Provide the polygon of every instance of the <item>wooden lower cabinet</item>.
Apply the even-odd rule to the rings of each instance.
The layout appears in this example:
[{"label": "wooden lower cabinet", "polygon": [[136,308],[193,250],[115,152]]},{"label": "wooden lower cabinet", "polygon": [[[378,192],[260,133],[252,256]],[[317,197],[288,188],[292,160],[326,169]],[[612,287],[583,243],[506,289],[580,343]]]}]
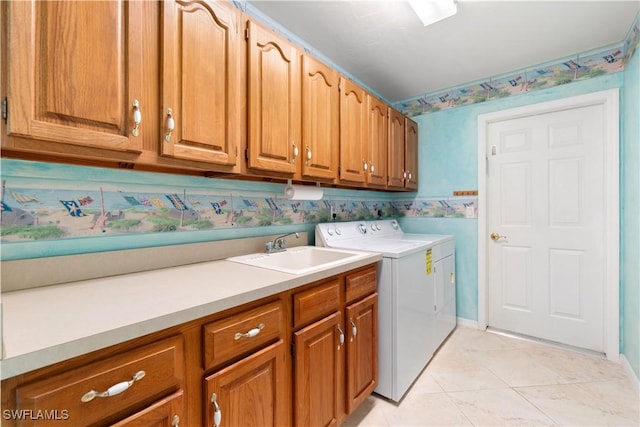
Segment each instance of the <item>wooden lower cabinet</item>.
[{"label": "wooden lower cabinet", "polygon": [[183,392],[179,391],[168,397],[159,401],[147,408],[119,422],[115,423],[112,427],[146,427],[150,426],[167,427],[179,427],[182,420],[181,415],[184,409],[183,402]]},{"label": "wooden lower cabinet", "polygon": [[[338,426],[371,392],[377,384],[377,265],[369,265],[160,331],[13,377],[2,381],[2,427],[46,426],[63,425],[132,427],[137,426],[232,426],[279,427]],[[49,419],[34,419],[40,413],[48,415]],[[119,393],[101,393],[108,390]]]},{"label": "wooden lower cabinet", "polygon": [[285,360],[283,339],[274,344],[243,359],[205,378],[205,410],[206,414],[205,425],[210,426],[217,426],[276,427],[285,425],[288,418],[288,410],[289,404],[285,400],[286,394],[278,392],[284,387],[288,377]]},{"label": "wooden lower cabinet", "polygon": [[294,333],[294,425],[299,426],[338,426],[341,418],[340,412],[339,399],[342,383],[341,369],[342,369],[344,337],[340,312],[336,312],[323,319],[299,331]]},{"label": "wooden lower cabinet", "polygon": [[[346,275],[338,281],[326,280],[315,286],[293,295],[294,307],[294,325],[296,325],[297,301],[305,300],[306,312],[314,312],[313,323],[293,332],[294,410],[294,426],[336,426],[341,424],[377,386],[378,373],[377,366],[377,275],[375,267],[369,267]],[[332,301],[330,289],[339,285],[340,299]],[[317,321],[319,315],[325,316]]]},{"label": "wooden lower cabinet", "polygon": [[346,307],[346,326],[348,338],[346,348],[346,376],[347,380],[346,409],[348,414],[352,413],[375,388],[378,380],[377,359],[377,314],[378,294],[374,293],[360,301]]}]

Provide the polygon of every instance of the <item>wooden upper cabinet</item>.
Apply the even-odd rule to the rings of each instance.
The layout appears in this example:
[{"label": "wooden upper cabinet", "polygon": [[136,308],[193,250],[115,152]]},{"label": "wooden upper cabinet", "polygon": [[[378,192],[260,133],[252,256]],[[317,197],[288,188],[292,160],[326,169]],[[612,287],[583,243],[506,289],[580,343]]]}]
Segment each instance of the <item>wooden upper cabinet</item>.
[{"label": "wooden upper cabinet", "polygon": [[405,188],[414,190],[418,189],[418,170],[419,166],[418,153],[418,127],[417,123],[405,117],[405,174],[406,172],[405,181]]},{"label": "wooden upper cabinet", "polygon": [[356,84],[344,78],[341,78],[340,89],[340,142],[339,177],[341,181],[347,181],[353,183],[365,184],[365,165],[367,165],[367,145],[368,117],[366,92]]},{"label": "wooden upper cabinet", "polygon": [[195,1],[172,1],[161,3],[162,22],[161,65],[162,104],[161,155],[230,166],[236,165],[241,131],[241,117],[243,72],[241,59],[242,45],[239,12],[233,6],[220,2],[199,0]]},{"label": "wooden upper cabinet", "polygon": [[379,186],[386,186],[387,182],[387,156],[388,138],[389,134],[388,129],[388,108],[385,103],[370,95],[367,95],[368,101],[368,147],[367,151],[368,155],[367,159],[368,165],[366,185]]},{"label": "wooden upper cabinet", "polygon": [[301,96],[300,80],[301,76],[299,54],[296,48],[287,41],[252,21],[248,21],[247,27],[248,51],[248,164],[248,168],[279,173],[291,177],[298,169],[298,164],[302,160],[303,150],[301,143],[301,118],[300,114]]},{"label": "wooden upper cabinet", "polygon": [[[8,134],[55,142],[124,151],[141,151],[142,137],[133,135],[134,123],[134,101],[140,100],[143,80],[142,22],[141,3],[120,1],[84,2],[52,1],[22,1],[8,3],[7,69],[8,73]],[[145,133],[144,115],[152,113],[150,107],[139,105],[143,120],[136,132]]]},{"label": "wooden upper cabinet", "polygon": [[404,177],[405,169],[405,117],[396,110],[389,108],[389,138],[388,161],[388,186],[396,188],[403,189],[405,181]]},{"label": "wooden upper cabinet", "polygon": [[339,137],[339,77],[337,72],[307,55],[303,55],[302,60],[302,177],[334,181],[338,175]]}]

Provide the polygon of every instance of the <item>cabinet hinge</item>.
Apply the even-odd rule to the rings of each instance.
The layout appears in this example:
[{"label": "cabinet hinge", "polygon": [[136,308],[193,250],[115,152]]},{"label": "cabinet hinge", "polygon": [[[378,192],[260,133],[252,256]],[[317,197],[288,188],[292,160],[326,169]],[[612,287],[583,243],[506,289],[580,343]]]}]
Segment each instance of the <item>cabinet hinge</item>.
[{"label": "cabinet hinge", "polygon": [[245,30],[245,40],[249,40],[249,28],[247,25],[247,28]]},{"label": "cabinet hinge", "polygon": [[1,116],[6,125],[8,121],[8,111],[7,113],[8,107],[8,100],[6,96],[4,99],[3,97],[1,108]]},{"label": "cabinet hinge", "polygon": [[248,150],[246,147],[244,151],[245,161],[248,161],[249,159]]}]

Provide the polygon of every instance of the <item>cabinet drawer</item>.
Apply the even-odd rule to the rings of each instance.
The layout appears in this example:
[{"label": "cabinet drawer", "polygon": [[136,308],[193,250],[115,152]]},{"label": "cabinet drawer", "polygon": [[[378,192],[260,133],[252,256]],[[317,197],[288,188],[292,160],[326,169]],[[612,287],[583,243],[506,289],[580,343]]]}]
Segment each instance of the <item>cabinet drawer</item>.
[{"label": "cabinet drawer", "polygon": [[227,361],[234,357],[240,356],[248,352],[256,349],[281,336],[283,331],[283,312],[280,301],[272,303],[228,317],[204,326],[204,370],[209,369]]},{"label": "cabinet drawer", "polygon": [[312,321],[317,320],[332,312],[336,311],[339,307],[340,301],[340,289],[341,281],[338,276],[324,283],[307,290],[297,293],[293,295],[293,326],[298,327]]},{"label": "cabinet drawer", "polygon": [[375,292],[377,288],[377,271],[375,266],[346,276],[346,302],[349,303],[361,297]]},{"label": "cabinet drawer", "polygon": [[[39,381],[21,386],[15,391],[19,409],[32,414],[49,414],[50,420],[37,420],[37,426],[59,425],[59,419],[68,419],[71,424],[79,426],[92,425],[97,422],[114,422],[139,410],[154,401],[180,388],[182,383],[184,366],[182,337],[174,337],[154,344],[136,349]],[[94,391],[99,393],[111,390],[111,394],[104,397],[92,397]],[[35,425],[35,417],[18,425]],[[139,379],[134,379],[139,372],[145,372]]]}]

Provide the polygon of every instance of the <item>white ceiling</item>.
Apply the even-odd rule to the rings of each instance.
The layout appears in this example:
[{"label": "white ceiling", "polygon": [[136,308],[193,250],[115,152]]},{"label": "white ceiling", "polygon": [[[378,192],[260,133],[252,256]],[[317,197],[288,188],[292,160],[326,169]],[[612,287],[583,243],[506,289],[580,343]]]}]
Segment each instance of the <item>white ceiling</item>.
[{"label": "white ceiling", "polygon": [[640,7],[639,0],[613,1],[569,1],[551,0],[524,1],[514,0],[504,1],[458,0],[458,14],[425,28],[406,1],[280,1],[262,0],[249,3],[308,44],[312,50],[337,65],[390,102],[394,102],[537,65],[619,43],[625,38]]}]

